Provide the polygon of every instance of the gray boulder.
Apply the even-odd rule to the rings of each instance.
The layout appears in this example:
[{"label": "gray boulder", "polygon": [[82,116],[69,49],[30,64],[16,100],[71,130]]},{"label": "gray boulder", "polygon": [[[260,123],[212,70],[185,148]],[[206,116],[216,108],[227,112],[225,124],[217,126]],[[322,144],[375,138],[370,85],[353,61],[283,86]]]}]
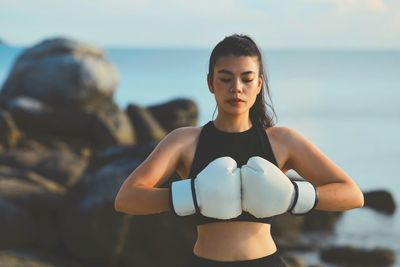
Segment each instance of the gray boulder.
[{"label": "gray boulder", "polygon": [[8,200],[4,199],[0,197],[0,237],[0,247],[7,247],[11,248],[32,246],[35,245],[34,238],[35,240],[35,230],[32,226],[33,217],[31,215],[28,210],[22,208]]},{"label": "gray boulder", "polygon": [[177,128],[185,126],[196,126],[198,118],[198,110],[197,106],[195,102],[189,99],[175,99],[165,103],[154,105],[147,107],[148,109],[165,130],[169,132]]},{"label": "gray boulder", "polygon": [[364,206],[372,209],[378,212],[379,212],[390,215],[394,214],[396,209],[396,204],[393,197],[391,193],[386,190],[372,190],[374,191],[364,192],[364,196],[365,202]]},{"label": "gray boulder", "polygon": [[0,93],[0,98],[7,99],[19,96],[26,96],[38,99],[50,105],[61,107],[75,106],[98,105],[106,99],[111,99],[118,83],[118,76],[116,68],[105,59],[104,51],[94,46],[69,39],[63,38],[54,38],[45,40],[34,46],[24,51],[16,60],[7,79],[6,80]]},{"label": "gray boulder", "polygon": [[28,210],[38,212],[36,211],[46,212],[54,210],[58,208],[62,202],[63,196],[66,196],[66,188],[50,180],[43,177],[32,171],[24,170],[23,169],[19,170],[6,166],[0,165],[0,199],[8,200],[15,204]]},{"label": "gray boulder", "polygon": [[127,176],[140,162],[130,157],[120,161],[118,159],[103,166],[94,171],[85,173],[80,179],[78,183],[69,191],[68,197],[65,201],[59,220],[63,241],[69,254],[83,262],[92,263],[98,266],[120,266],[117,261],[124,246],[120,239],[125,237],[128,233],[126,227],[130,228],[129,223],[134,217],[126,215],[119,216],[114,210],[114,199],[122,183]]},{"label": "gray boulder", "polygon": [[3,149],[9,149],[14,148],[21,137],[21,133],[17,127],[10,113],[4,110],[0,110],[0,151]]},{"label": "gray boulder", "polygon": [[3,267],[84,267],[83,265],[66,257],[55,256],[48,253],[44,253],[40,251],[34,250],[13,250],[9,249],[0,251],[0,266]]},{"label": "gray boulder", "polygon": [[4,153],[0,154],[0,164],[20,171],[28,170],[46,178],[61,186],[71,187],[83,173],[88,163],[88,159],[83,156],[80,156],[70,152],[57,150],[51,150],[49,149],[41,151],[24,150],[20,149],[14,149],[16,150],[11,150]]},{"label": "gray boulder", "polygon": [[50,147],[56,142],[60,140],[78,152],[83,148],[100,149],[109,146],[124,144],[135,144],[135,134],[128,117],[116,104],[111,101],[105,102],[101,108],[97,109],[90,107],[84,107],[77,109],[73,106],[66,108],[54,107],[34,98],[19,96],[8,100],[5,105],[19,129],[24,132],[27,138],[36,139]]},{"label": "gray boulder", "polygon": [[392,265],[395,261],[395,256],[394,251],[384,248],[367,249],[350,247],[351,246],[338,246],[336,247],[331,247],[323,249],[320,254],[321,258],[326,262],[334,263],[339,264],[348,264],[348,266],[356,265],[357,266],[388,266]]},{"label": "gray boulder", "polygon": [[137,131],[136,130],[137,144],[143,144],[154,141],[160,141],[166,134],[166,132],[157,120],[153,116],[148,109],[134,104],[129,104],[126,111],[127,114],[130,119],[131,123]]},{"label": "gray boulder", "polygon": [[311,212],[304,216],[305,221],[304,222],[303,229],[305,232],[320,231],[330,232],[335,230],[336,223],[341,217],[343,213],[344,212],[332,212],[316,210],[311,211]]},{"label": "gray boulder", "polygon": [[[85,263],[100,266],[182,266],[190,254],[195,239],[195,228],[193,222],[184,218],[177,218],[170,212],[145,216],[136,216],[115,212],[114,207],[115,197],[120,187],[128,175],[138,166],[154,147],[145,146],[146,152],[138,150],[136,154],[142,154],[139,158],[123,155],[130,150],[117,149],[106,151],[94,157],[98,160],[102,160],[103,165],[99,163],[83,176],[70,193],[60,217],[61,232],[63,236],[63,241],[69,254]],[[178,253],[183,256],[177,258]]]}]

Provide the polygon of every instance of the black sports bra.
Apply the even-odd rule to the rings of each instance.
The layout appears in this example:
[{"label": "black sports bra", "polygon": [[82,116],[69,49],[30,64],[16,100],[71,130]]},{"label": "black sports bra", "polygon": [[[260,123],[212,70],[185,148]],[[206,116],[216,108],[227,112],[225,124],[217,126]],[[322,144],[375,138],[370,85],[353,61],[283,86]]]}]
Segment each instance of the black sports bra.
[{"label": "black sports bra", "polygon": [[[233,158],[237,163],[238,167],[246,164],[248,159],[253,156],[259,156],[268,160],[279,167],[271,147],[268,136],[263,128],[255,124],[248,130],[241,132],[225,132],[217,129],[212,121],[210,121],[204,125],[200,133],[192,165],[189,174],[190,179],[194,179],[198,173],[208,165],[212,161],[220,157],[229,156]],[[224,220],[206,217],[198,212],[193,215],[196,223],[196,225],[219,222],[230,221],[247,221],[267,223],[270,224],[272,221],[272,217],[262,218],[257,218],[247,212],[243,211],[242,214],[237,217],[228,220]]]}]

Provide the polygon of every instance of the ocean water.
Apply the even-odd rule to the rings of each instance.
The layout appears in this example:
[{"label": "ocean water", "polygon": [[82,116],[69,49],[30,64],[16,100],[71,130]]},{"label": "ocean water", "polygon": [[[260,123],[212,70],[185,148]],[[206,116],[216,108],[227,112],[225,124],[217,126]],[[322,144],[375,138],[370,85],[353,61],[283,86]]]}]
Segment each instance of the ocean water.
[{"label": "ocean water", "polygon": [[[296,129],[311,141],[326,155],[350,175],[363,191],[382,189],[390,191],[399,205],[400,197],[400,175],[397,169],[400,162],[400,51],[364,51],[272,50],[264,49],[264,60],[269,79],[272,100],[278,118],[277,125],[285,126]],[[117,68],[121,79],[115,94],[115,100],[122,109],[128,104],[133,103],[145,106],[163,102],[180,97],[190,98],[197,102],[200,111],[199,126],[211,120],[215,105],[215,100],[208,90],[206,80],[210,50],[193,50],[117,49],[107,48],[107,57]],[[352,245],[364,248],[382,247],[394,250],[398,260],[394,266],[400,266],[400,214],[398,210],[392,217],[380,214],[366,208],[346,212],[337,225],[331,244]],[[4,82],[15,58],[23,49],[0,46],[0,85]]]}]

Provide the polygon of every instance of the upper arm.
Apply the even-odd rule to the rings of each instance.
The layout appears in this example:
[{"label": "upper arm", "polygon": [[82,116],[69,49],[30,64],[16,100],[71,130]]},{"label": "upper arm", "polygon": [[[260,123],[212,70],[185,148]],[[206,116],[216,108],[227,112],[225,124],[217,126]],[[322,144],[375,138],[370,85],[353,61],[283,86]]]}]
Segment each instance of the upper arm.
[{"label": "upper arm", "polygon": [[338,166],[323,153],[317,146],[312,143],[304,136],[297,131],[288,127],[284,127],[284,133],[289,153],[288,160],[288,164],[289,168],[294,170],[301,176],[316,186],[337,182],[345,182],[352,183],[351,178]]},{"label": "upper arm", "polygon": [[180,162],[183,134],[183,128],[179,128],[172,131],[162,139],[149,155],[128,177],[124,183],[128,185],[136,185],[148,187],[156,187],[166,182],[177,168]]}]

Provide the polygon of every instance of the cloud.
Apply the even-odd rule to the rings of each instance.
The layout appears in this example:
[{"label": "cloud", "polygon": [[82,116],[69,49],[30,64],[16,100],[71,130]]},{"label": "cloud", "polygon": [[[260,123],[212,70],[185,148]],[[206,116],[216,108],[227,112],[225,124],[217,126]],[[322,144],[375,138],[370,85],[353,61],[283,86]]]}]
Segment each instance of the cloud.
[{"label": "cloud", "polygon": [[372,0],[368,1],[368,8],[372,10],[385,10],[385,11],[387,10],[387,6],[384,2],[383,0]]},{"label": "cloud", "polygon": [[14,0],[3,2],[0,11],[0,30],[6,39],[18,43],[28,43],[56,35],[66,35],[103,45],[148,46],[210,47],[227,35],[234,33],[245,33],[250,35],[263,46],[278,47],[396,47],[400,47],[400,24],[399,20],[400,0],[270,0],[266,1],[252,0],[206,0],[200,1],[170,0],[166,1],[152,0],[38,0],[32,1]]},{"label": "cloud", "polygon": [[356,11],[362,10],[379,11],[387,11],[388,9],[388,4],[383,0],[303,0],[307,3],[312,4],[328,4],[333,6],[337,8],[337,10],[341,12]]}]

